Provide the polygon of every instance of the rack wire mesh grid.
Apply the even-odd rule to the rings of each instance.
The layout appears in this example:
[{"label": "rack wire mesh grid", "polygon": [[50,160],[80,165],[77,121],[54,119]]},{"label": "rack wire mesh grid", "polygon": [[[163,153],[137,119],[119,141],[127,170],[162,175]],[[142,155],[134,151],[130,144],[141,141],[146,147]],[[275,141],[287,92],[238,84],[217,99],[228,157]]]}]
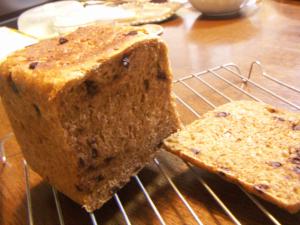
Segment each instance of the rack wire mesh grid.
[{"label": "rack wire mesh grid", "polygon": [[[251,65],[247,75],[243,75],[237,65],[231,63],[216,67],[197,73],[189,75],[174,81],[174,94],[179,104],[185,108],[196,117],[200,117],[200,113],[186,100],[176,92],[176,85],[182,85],[189,93],[194,95],[202,101],[212,108],[216,107],[215,103],[197,90],[190,82],[196,80],[209,89],[213,93],[217,95],[227,102],[235,100],[228,96],[222,88],[222,90],[215,85],[202,78],[207,75],[222,81],[229,87],[235,89],[238,93],[246,96],[251,99],[258,101],[263,102],[263,98],[258,97],[257,95],[247,90],[247,84],[251,85],[259,91],[263,92],[268,96],[274,98],[278,104],[283,104],[296,111],[300,110],[299,103],[293,102],[287,98],[282,96],[268,88],[253,80],[253,71],[256,66],[260,71],[260,77],[283,87],[290,91],[298,97],[300,93],[300,89],[283,82],[273,77],[264,71],[259,61],[255,61]],[[204,224],[184,196],[180,191],[158,158],[154,158],[154,162],[163,176],[192,216],[196,223],[200,225]],[[242,224],[230,209],[226,205],[205,180],[196,172],[194,167],[187,162],[184,162],[192,172],[195,177],[199,182],[213,198],[216,202],[224,211],[234,224],[238,225]],[[133,178],[141,190],[160,224],[165,225],[167,224],[157,208],[155,204],[138,175]],[[29,177],[29,167],[24,159],[24,168],[28,215],[28,220],[30,225],[34,225],[33,213]],[[254,197],[248,193],[241,187],[239,187],[243,192],[264,214],[274,225],[281,225],[281,222],[273,215]],[[60,225],[65,225],[62,209],[56,189],[52,186],[52,190],[57,212],[58,220]],[[113,197],[124,219],[124,222],[128,225],[132,224],[120,199],[117,192]],[[0,140],[0,158],[5,165],[6,159],[4,148],[4,142],[13,135],[9,134]],[[90,219],[92,225],[96,225],[101,224],[101,218],[96,218],[95,213],[89,213]],[[239,80],[235,82],[221,73],[226,72],[231,76]]]}]

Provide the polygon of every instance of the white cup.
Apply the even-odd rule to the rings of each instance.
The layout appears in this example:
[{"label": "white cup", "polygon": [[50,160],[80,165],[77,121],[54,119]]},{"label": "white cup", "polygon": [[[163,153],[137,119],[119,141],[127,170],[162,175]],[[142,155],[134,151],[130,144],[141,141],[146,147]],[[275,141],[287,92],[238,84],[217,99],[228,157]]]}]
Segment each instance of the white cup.
[{"label": "white cup", "polygon": [[249,2],[249,0],[189,0],[193,7],[197,9],[204,14],[209,15],[226,15],[235,14]]}]

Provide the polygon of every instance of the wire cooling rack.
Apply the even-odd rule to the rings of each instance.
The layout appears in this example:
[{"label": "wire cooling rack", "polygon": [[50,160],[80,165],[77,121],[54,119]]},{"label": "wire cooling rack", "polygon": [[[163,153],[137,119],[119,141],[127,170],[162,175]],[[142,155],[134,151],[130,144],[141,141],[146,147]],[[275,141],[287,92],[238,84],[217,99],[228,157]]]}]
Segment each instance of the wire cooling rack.
[{"label": "wire cooling rack", "polygon": [[[195,107],[182,97],[176,89],[179,86],[184,87],[189,95],[193,95],[213,109],[217,106],[213,101],[194,87],[193,83],[198,82],[210,90],[209,94],[214,94],[223,99],[224,103],[236,100],[237,97],[243,96],[260,102],[264,102],[266,98],[272,98],[276,104],[285,106],[295,111],[300,111],[299,102],[293,102],[287,97],[282,96],[265,85],[262,85],[263,82],[257,82],[254,78],[253,71],[256,67],[259,71],[259,77],[260,81],[268,81],[289,91],[298,99],[300,93],[300,89],[292,86],[277,79],[265,72],[259,61],[255,61],[251,65],[247,75],[243,75],[239,67],[235,64],[231,63],[216,67],[197,73],[189,75],[174,81],[174,94],[179,104],[187,109],[192,114],[196,117],[200,117],[200,113]],[[204,224],[184,196],[180,191],[158,158],[154,158],[154,163],[187,209],[197,224],[202,225]],[[226,205],[206,181],[197,173],[192,165],[184,161],[199,182],[213,198],[216,202],[224,211],[234,224],[238,225],[242,224],[230,209]],[[138,186],[141,190],[160,224],[165,225],[167,224],[157,208],[151,197],[137,174],[133,178]],[[27,201],[28,217],[28,221],[30,225],[34,225],[33,211],[32,207],[31,192],[29,178],[29,167],[24,159],[24,169]],[[243,188],[239,186],[242,191],[264,214],[266,218],[276,225],[283,224],[273,215],[253,196],[246,192]],[[59,224],[63,225],[65,224],[59,198],[56,189],[52,187],[53,194],[56,207]],[[128,215],[117,192],[113,197],[124,219],[124,222],[128,225],[132,224]],[[5,155],[4,146],[5,141],[13,135],[9,134],[0,140],[0,154],[3,164],[7,160]],[[205,80],[205,75],[227,84],[225,89],[217,86],[215,82],[210,82]],[[96,225],[101,224],[101,218],[96,218],[95,213],[89,213],[91,225]],[[225,93],[227,87],[234,89],[237,93],[234,99]],[[257,89],[255,93],[246,88],[250,85]],[[264,95],[256,94],[261,91]]]}]

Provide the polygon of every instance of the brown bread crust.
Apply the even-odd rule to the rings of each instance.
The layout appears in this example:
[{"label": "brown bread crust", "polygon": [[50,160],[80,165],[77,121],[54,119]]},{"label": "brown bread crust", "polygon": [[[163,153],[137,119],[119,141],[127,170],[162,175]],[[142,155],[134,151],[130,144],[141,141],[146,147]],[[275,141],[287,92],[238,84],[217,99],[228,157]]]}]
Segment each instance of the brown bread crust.
[{"label": "brown bread crust", "polygon": [[75,32],[63,37],[46,40],[17,52],[10,56],[0,67],[0,90],[4,105],[12,125],[15,134],[25,157],[32,169],[38,173],[60,191],[85,207],[88,211],[92,211],[100,207],[120,188],[151,159],[156,150],[156,146],[166,137],[178,128],[179,123],[171,94],[172,77],[168,62],[166,45],[158,38],[149,36],[142,30],[133,27],[111,26],[93,26],[79,29]]},{"label": "brown bread crust", "polygon": [[172,135],[164,141],[165,146],[169,151],[178,155],[188,161],[199,167],[219,175],[223,178],[227,180],[242,186],[248,191],[262,198],[275,204],[291,213],[299,212],[300,206],[300,118],[299,113],[289,112],[275,108],[267,104],[250,101],[236,101],[218,107],[214,110],[207,113],[184,129]]}]

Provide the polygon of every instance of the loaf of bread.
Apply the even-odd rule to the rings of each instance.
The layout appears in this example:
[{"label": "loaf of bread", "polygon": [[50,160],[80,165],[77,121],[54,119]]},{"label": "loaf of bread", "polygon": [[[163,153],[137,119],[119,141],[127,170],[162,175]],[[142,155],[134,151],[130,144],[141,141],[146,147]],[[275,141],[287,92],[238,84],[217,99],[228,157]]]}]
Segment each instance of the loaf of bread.
[{"label": "loaf of bread", "polygon": [[120,188],[150,160],[162,140],[177,130],[179,123],[171,95],[172,78],[167,55],[167,48],[165,44],[160,38],[149,35],[145,31],[138,28],[123,26],[97,26],[81,28],[67,36],[43,41],[19,51],[8,57],[6,61],[0,65],[0,87],[2,99],[16,137],[25,157],[32,169],[38,173],[46,180],[64,194],[85,207],[87,211],[92,211],[100,207]]},{"label": "loaf of bread", "polygon": [[288,112],[278,109],[266,104],[250,101],[238,101],[223,105],[210,112],[206,113],[203,117],[189,125],[179,132],[172,135],[164,141],[165,147],[170,151],[199,167],[217,174],[230,181],[239,184],[250,192],[287,210],[292,213],[299,211],[300,207],[300,113]]}]

